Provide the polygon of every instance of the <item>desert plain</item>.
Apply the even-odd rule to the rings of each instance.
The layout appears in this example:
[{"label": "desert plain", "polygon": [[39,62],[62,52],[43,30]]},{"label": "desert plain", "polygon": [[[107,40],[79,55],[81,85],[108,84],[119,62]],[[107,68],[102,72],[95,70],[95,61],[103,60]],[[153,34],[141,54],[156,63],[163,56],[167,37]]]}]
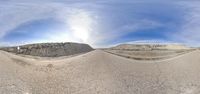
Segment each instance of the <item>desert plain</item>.
[{"label": "desert plain", "polygon": [[200,94],[200,50],[196,49],[188,48],[179,48],[175,49],[172,47],[169,49],[156,47],[152,47],[156,49],[152,49],[151,50],[152,46],[137,46],[137,48],[130,46],[121,45],[121,46],[111,48],[91,50],[83,53],[77,53],[73,55],[54,57],[44,57],[20,54],[6,51],[4,50],[0,50],[0,94]]}]

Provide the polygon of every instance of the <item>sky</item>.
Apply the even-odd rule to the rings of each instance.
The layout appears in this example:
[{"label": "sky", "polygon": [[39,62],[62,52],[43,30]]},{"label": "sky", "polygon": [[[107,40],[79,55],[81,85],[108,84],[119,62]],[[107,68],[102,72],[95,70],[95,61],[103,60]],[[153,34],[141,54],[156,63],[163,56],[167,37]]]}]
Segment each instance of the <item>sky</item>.
[{"label": "sky", "polygon": [[158,42],[181,43],[186,45],[195,47],[200,46],[200,1],[192,0],[133,0],[0,0],[0,46],[10,46],[34,43],[53,42],[72,42],[85,43],[89,44],[93,47],[107,47],[122,43],[149,42]]}]

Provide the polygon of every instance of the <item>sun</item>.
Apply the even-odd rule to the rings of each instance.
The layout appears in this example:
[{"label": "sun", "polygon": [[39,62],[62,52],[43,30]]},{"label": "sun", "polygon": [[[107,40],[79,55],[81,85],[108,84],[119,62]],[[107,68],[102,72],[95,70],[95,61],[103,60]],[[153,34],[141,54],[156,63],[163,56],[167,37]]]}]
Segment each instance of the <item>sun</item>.
[{"label": "sun", "polygon": [[89,13],[82,10],[78,10],[80,11],[77,11],[73,13],[72,14],[69,18],[68,23],[69,26],[74,36],[80,40],[80,42],[84,42],[87,43],[88,41],[89,36],[91,31],[92,31],[92,24],[93,20],[90,14]]}]

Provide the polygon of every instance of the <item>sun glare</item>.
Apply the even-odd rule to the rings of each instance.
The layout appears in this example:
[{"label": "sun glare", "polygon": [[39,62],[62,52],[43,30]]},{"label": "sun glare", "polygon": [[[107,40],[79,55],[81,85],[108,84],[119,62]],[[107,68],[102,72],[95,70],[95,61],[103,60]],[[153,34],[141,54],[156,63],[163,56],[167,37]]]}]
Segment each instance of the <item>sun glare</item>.
[{"label": "sun glare", "polygon": [[91,27],[93,19],[92,20],[91,15],[88,15],[90,14],[84,11],[79,10],[79,11],[76,12],[72,14],[69,18],[68,23],[71,30],[74,36],[74,37],[78,38],[81,42],[83,42],[87,43],[88,41],[89,35],[92,29],[92,25]]}]

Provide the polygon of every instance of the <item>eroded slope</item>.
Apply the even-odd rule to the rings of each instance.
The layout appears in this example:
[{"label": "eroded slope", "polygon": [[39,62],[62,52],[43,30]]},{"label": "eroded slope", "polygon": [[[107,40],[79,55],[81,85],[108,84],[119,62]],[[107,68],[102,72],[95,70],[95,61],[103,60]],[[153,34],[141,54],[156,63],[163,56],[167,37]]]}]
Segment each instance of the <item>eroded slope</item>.
[{"label": "eroded slope", "polygon": [[73,43],[68,42],[66,43],[48,43],[32,44],[19,46],[13,47],[9,47],[1,48],[2,50],[18,54],[30,55],[34,56],[49,57],[54,57],[65,56],[77,54],[82,53],[88,52],[93,50],[94,49],[87,44]]}]

